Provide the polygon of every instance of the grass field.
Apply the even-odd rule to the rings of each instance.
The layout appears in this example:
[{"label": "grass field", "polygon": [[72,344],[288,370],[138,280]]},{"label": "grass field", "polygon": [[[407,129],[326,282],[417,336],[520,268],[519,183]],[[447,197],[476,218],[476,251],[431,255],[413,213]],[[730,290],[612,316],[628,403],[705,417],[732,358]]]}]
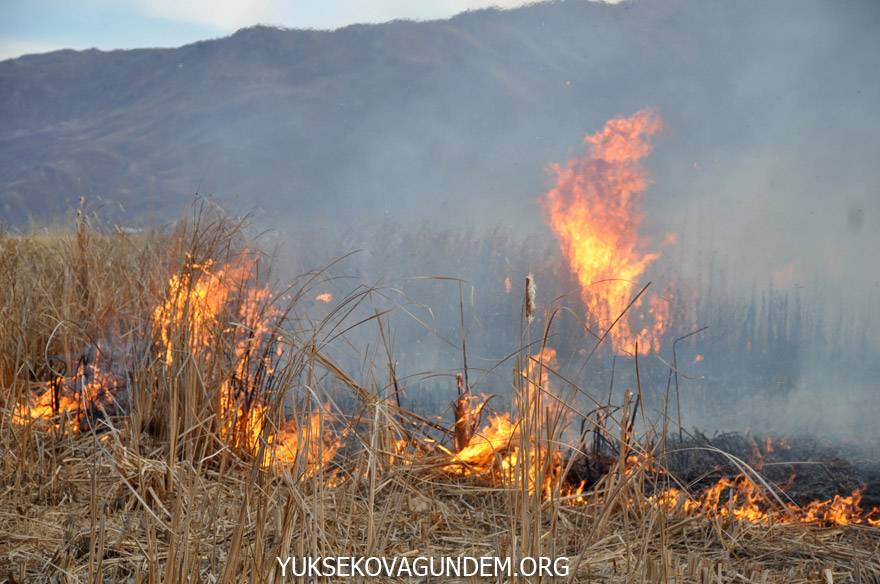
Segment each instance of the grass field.
[{"label": "grass field", "polygon": [[[0,234],[0,572],[0,582],[282,582],[276,556],[566,556],[571,560],[570,582],[880,582],[880,534],[875,517],[847,503],[817,512],[812,521],[781,497],[749,460],[740,468],[759,494],[759,517],[743,517],[732,494],[708,507],[667,469],[669,421],[648,419],[637,387],[617,406],[599,403],[582,412],[583,391],[556,371],[546,343],[555,315],[544,315],[542,331],[529,326],[532,303],[527,290],[521,300],[521,342],[500,367],[508,369],[514,409],[494,415],[469,388],[467,363],[462,367],[454,425],[401,407],[392,338],[385,312],[371,309],[372,288],[362,286],[328,303],[322,298],[329,271],[316,269],[281,285],[273,278],[271,258],[255,248],[244,226],[203,205],[173,230],[137,233],[92,228],[84,215],[69,229],[42,230],[29,235]],[[364,355],[365,364],[355,375],[333,359],[335,345]],[[348,346],[348,331],[369,327],[376,331],[373,346]],[[594,460],[602,472],[582,482],[571,480],[576,465]]]}]

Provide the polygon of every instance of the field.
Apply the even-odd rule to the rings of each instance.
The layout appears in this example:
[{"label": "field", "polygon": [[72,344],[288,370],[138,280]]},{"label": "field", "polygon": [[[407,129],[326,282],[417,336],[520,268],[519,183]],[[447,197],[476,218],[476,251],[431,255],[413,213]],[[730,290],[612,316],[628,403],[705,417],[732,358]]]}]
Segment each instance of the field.
[{"label": "field", "polygon": [[[277,556],[428,556],[569,557],[571,582],[880,582],[880,529],[861,492],[839,492],[819,473],[821,501],[790,500],[773,477],[772,453],[798,446],[749,437],[752,452],[723,454],[713,442],[685,436],[670,416],[651,416],[638,385],[618,402],[584,405],[586,392],[561,374],[550,345],[555,314],[535,315],[529,282],[519,285],[520,341],[498,367],[507,372],[511,411],[497,411],[470,387],[467,359],[456,376],[443,378],[458,396],[448,411],[423,416],[404,406],[388,313],[371,304],[379,289],[362,286],[335,300],[327,292],[330,269],[307,272],[282,285],[272,276],[272,258],[257,250],[244,225],[204,205],[172,230],[131,233],[94,226],[81,214],[72,228],[0,235],[0,367],[2,390],[0,429],[0,582],[282,582]],[[709,475],[724,460],[727,477],[718,482],[684,476],[710,454]],[[355,373],[335,357],[355,351],[362,355],[362,367]],[[374,342],[361,347],[352,341],[364,328],[372,331]]]}]

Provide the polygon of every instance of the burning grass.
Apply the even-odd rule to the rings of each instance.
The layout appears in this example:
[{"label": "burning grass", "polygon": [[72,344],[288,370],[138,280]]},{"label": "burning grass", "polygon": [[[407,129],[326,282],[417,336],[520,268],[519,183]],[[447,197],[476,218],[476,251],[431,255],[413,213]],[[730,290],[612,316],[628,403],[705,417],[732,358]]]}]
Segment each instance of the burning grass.
[{"label": "burning grass", "polygon": [[[720,582],[870,582],[880,578],[876,517],[860,502],[861,492],[836,492],[823,502],[783,500],[784,488],[769,482],[757,458],[734,448],[697,477],[697,462],[682,465],[677,450],[722,452],[717,444],[670,444],[639,409],[639,393],[582,412],[584,390],[562,377],[546,333],[534,341],[529,337],[533,297],[523,304],[523,348],[513,356],[513,410],[495,412],[485,397],[473,395],[462,370],[453,423],[420,417],[401,406],[391,346],[385,342],[387,383],[374,373],[359,381],[335,360],[333,349],[352,327],[377,324],[382,342],[388,338],[381,313],[368,308],[373,289],[358,289],[334,305],[324,291],[326,272],[306,273],[282,289],[272,281],[268,259],[248,246],[240,226],[204,207],[172,233],[99,233],[81,216],[73,233],[0,238],[2,407],[0,442],[5,453],[0,464],[0,578],[7,582],[90,582],[279,581],[276,556],[425,555],[570,556],[575,567],[571,581]],[[757,447],[762,461],[770,456],[767,445]]]}]

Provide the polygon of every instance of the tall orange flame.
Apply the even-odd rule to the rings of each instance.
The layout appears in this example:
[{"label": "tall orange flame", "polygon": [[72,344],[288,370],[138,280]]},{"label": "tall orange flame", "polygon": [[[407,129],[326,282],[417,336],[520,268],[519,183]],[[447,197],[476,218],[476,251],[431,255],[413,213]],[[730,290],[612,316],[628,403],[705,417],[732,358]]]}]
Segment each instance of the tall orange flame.
[{"label": "tall orange flame", "polygon": [[[556,164],[549,166],[556,178],[556,186],[542,197],[551,227],[559,241],[570,268],[579,281],[582,299],[588,312],[588,321],[602,333],[623,313],[634,295],[636,285],[648,266],[659,257],[659,253],[647,252],[639,231],[643,218],[638,206],[649,183],[640,162],[652,149],[648,139],[662,129],[662,120],[656,111],[647,108],[627,118],[622,117],[609,120],[601,131],[583,138],[588,149],[583,156],[569,161],[563,166]],[[610,337],[614,350],[621,353],[632,352],[637,340],[641,349],[657,352],[665,324],[667,303],[658,299],[650,303],[649,318],[640,312],[641,300],[637,301],[634,313],[616,323]]]}]

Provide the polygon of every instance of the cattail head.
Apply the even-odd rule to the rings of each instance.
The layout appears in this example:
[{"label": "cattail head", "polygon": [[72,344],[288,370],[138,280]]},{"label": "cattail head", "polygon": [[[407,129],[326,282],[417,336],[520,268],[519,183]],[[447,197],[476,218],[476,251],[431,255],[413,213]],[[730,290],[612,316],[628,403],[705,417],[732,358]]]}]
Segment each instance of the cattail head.
[{"label": "cattail head", "polygon": [[535,284],[534,277],[530,272],[526,278],[525,303],[525,311],[527,322],[529,323],[533,322],[535,309],[536,288]]}]

